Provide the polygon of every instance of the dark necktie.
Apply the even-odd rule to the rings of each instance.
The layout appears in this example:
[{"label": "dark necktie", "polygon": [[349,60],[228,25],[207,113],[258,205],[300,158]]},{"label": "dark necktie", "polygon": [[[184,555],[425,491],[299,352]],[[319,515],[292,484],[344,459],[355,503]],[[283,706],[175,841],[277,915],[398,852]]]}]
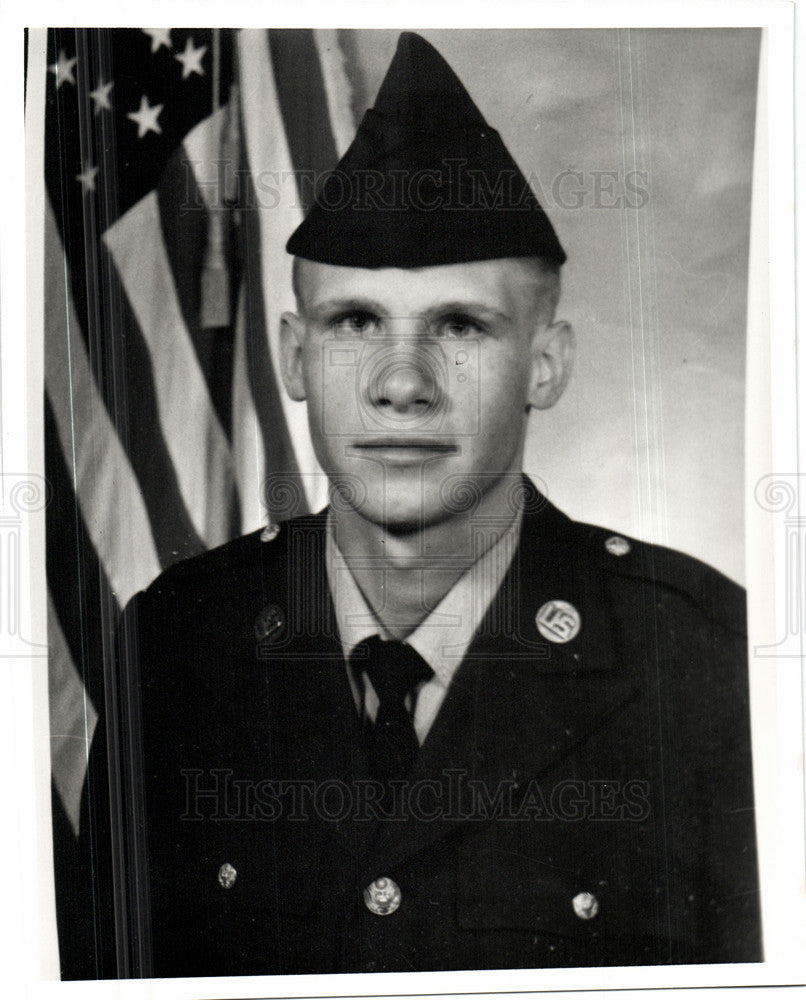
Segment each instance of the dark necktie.
[{"label": "dark necktie", "polygon": [[379,703],[374,726],[369,736],[370,761],[374,779],[386,784],[389,780],[405,778],[410,771],[419,746],[411,714],[405,703],[406,696],[412,696],[412,705],[417,686],[433,677],[433,671],[411,646],[396,640],[384,641],[376,635],[358,644],[350,657],[353,670],[366,672],[378,698]]}]

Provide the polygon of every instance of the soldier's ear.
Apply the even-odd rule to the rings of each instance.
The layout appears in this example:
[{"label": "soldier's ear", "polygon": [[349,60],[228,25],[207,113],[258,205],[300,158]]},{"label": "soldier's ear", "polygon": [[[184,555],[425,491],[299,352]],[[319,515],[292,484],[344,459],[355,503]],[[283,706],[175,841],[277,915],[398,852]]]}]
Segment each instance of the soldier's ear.
[{"label": "soldier's ear", "polygon": [[306,399],[306,391],[303,373],[303,347],[305,335],[305,323],[297,314],[290,312],[284,312],[281,317],[280,338],[281,369],[284,386],[290,398],[296,401],[302,401]]},{"label": "soldier's ear", "polygon": [[532,374],[527,402],[528,406],[538,409],[546,409],[554,405],[561,396],[567,384],[572,370],[575,347],[575,340],[572,327],[566,321],[559,321],[543,327],[535,333],[532,343]]}]

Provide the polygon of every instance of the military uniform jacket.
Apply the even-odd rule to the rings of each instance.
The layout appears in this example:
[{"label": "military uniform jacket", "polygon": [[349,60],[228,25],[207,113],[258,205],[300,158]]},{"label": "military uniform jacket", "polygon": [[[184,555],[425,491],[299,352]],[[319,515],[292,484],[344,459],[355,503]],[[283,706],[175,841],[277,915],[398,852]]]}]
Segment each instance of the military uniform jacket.
[{"label": "military uniform jacket", "polygon": [[[252,534],[171,569],[128,605],[122,635],[113,797],[124,819],[117,835],[118,927],[128,937],[128,975],[176,976],[618,965],[752,961],[761,959],[748,708],[744,597],[739,587],[692,558],[571,521],[529,487],[519,550],[446,695],[403,791],[399,817],[383,821],[368,798],[364,737],[347,676],[326,581],[324,513],[287,522],[270,542]],[[381,916],[368,907],[364,892],[379,877],[394,881],[400,893],[398,909]],[[547,639],[535,621],[541,608],[550,628],[555,601],[570,605],[579,625]]]}]

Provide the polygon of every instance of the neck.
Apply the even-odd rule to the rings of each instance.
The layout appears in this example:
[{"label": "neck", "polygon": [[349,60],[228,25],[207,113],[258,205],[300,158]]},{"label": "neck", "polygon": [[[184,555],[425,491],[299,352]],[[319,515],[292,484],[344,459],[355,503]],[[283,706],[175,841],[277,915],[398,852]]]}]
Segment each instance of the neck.
[{"label": "neck", "polygon": [[356,511],[331,508],[330,514],[335,540],[368,604],[391,637],[401,640],[412,632],[434,609],[462,575],[511,528],[520,515],[510,499],[512,481],[508,480],[504,489],[490,491],[471,512],[454,515],[447,519],[412,530],[399,531],[392,526],[368,521]]}]

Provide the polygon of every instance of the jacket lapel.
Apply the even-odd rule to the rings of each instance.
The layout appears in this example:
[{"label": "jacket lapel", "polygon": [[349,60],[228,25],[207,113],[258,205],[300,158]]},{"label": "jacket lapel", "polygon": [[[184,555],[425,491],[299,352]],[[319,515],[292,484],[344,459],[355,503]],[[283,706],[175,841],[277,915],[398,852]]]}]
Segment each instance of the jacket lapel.
[{"label": "jacket lapel", "polygon": [[325,560],[326,512],[308,518],[295,520],[283,526],[285,553],[280,566],[273,562],[270,573],[264,575],[262,601],[273,591],[285,595],[280,611],[285,623],[281,634],[264,648],[265,683],[271,712],[272,772],[278,780],[297,782],[299,801],[306,801],[305,823],[295,824],[295,830],[304,825],[318,838],[323,832],[338,839],[346,850],[359,855],[367,834],[367,824],[351,824],[349,814],[340,818],[340,796],[354,794],[355,781],[369,777],[363,732],[348,679],[328,585]]}]

